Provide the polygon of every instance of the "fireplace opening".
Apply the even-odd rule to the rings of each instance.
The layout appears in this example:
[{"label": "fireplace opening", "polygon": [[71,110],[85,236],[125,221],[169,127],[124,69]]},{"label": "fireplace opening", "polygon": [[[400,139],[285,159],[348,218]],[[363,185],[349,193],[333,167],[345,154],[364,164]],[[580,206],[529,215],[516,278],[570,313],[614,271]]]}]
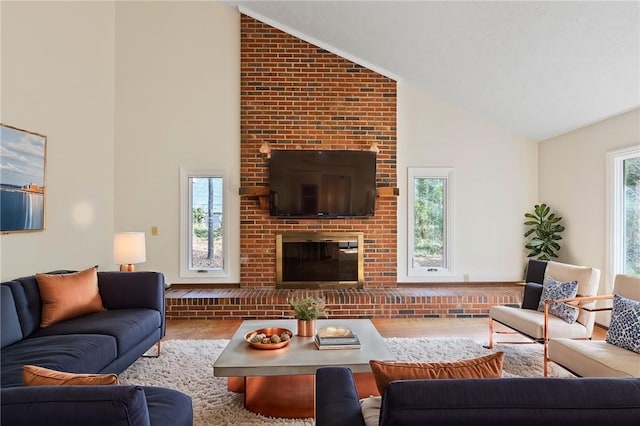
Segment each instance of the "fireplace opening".
[{"label": "fireplace opening", "polygon": [[285,233],[276,235],[276,288],[313,288],[334,287],[361,288],[364,282],[363,259],[363,233],[306,232],[299,233]]}]

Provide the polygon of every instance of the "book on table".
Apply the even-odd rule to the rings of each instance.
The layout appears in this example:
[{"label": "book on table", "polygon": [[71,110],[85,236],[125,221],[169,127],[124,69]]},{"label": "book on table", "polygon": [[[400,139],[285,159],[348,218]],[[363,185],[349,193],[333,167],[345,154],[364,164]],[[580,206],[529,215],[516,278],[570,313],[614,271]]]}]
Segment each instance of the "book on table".
[{"label": "book on table", "polygon": [[326,327],[319,330],[314,339],[317,347],[322,350],[325,349],[358,349],[361,345],[357,335],[347,328],[343,327]]}]

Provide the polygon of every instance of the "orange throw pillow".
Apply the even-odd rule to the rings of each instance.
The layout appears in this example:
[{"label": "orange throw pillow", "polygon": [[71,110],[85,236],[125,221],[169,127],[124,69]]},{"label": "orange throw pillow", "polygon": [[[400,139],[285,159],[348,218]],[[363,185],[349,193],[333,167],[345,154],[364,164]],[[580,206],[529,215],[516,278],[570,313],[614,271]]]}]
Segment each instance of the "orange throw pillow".
[{"label": "orange throw pillow", "polygon": [[116,374],[80,374],[61,372],[33,365],[23,365],[23,382],[25,386],[47,386],[70,385],[116,385],[120,383]]},{"label": "orange throw pillow", "polygon": [[43,305],[41,322],[40,327],[46,327],[61,321],[105,310],[98,288],[97,273],[97,268],[93,267],[83,271],[69,274],[35,274],[38,284]]},{"label": "orange throw pillow", "polygon": [[381,396],[389,383],[396,380],[437,379],[478,378],[498,378],[502,376],[503,358],[503,352],[499,352],[475,358],[448,362],[391,362],[370,360],[370,366],[378,389]]}]

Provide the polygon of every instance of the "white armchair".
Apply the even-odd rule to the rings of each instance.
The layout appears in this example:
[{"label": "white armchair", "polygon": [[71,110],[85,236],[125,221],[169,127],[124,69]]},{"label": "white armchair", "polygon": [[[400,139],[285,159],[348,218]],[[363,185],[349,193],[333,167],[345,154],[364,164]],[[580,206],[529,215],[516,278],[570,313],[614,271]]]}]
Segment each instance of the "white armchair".
[{"label": "white armchair", "polygon": [[[578,285],[576,298],[563,300],[568,303],[573,303],[581,308],[575,322],[571,323],[552,315],[545,316],[545,312],[537,310],[538,305],[537,300],[527,302],[525,306],[520,307],[508,306],[494,306],[490,308],[489,318],[489,342],[487,347],[493,347],[494,333],[494,321],[504,325],[515,332],[525,335],[535,342],[544,343],[546,353],[546,342],[551,338],[586,339],[591,338],[595,321],[595,299],[599,284],[600,274],[599,269],[549,261],[544,265],[540,275],[562,282],[577,281]],[[529,267],[535,267],[539,269],[541,262],[531,260]],[[541,282],[532,285],[542,288]]]},{"label": "white armchair", "polygon": [[[611,343],[605,340],[575,340],[564,338],[550,338],[548,345],[548,351],[545,355],[545,377],[548,362],[552,361],[569,370],[578,376],[587,377],[640,377],[640,354]],[[622,275],[616,275],[614,283],[613,294],[605,296],[598,296],[597,299],[613,299],[614,293],[631,300],[640,301],[640,276]],[[640,334],[636,334],[635,338],[637,343],[640,343]],[[603,310],[611,310],[611,308],[603,308]]]}]

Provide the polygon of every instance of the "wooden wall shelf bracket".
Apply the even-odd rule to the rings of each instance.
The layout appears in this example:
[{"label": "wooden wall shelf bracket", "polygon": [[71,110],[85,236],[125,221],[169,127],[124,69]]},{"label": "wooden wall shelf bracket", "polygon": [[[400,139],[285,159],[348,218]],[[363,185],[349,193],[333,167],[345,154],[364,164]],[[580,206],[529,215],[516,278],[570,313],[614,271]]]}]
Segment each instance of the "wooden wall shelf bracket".
[{"label": "wooden wall shelf bracket", "polygon": [[247,187],[239,187],[239,195],[242,197],[254,197],[258,198],[260,204],[260,208],[266,210],[269,208],[269,187],[265,186],[251,186]]},{"label": "wooden wall shelf bracket", "polygon": [[376,191],[377,193],[377,197],[395,197],[399,196],[399,188],[395,187],[378,187]]}]

